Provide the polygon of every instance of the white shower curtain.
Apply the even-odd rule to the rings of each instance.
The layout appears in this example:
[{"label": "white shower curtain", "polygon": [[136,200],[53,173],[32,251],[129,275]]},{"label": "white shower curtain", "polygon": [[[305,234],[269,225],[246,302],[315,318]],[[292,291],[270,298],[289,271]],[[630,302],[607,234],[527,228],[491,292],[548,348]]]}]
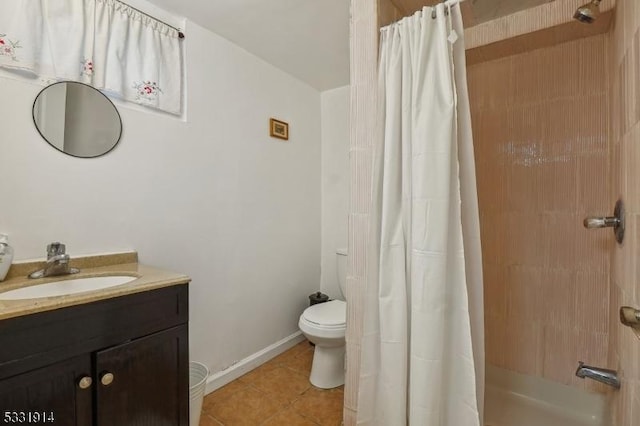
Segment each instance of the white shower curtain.
[{"label": "white shower curtain", "polygon": [[374,170],[372,220],[370,239],[358,403],[358,424],[389,426],[475,426],[481,424],[484,386],[484,367],[482,273],[475,171],[465,68],[462,20],[458,6],[439,5],[427,8],[384,29],[381,34],[379,71],[380,137],[377,143]]}]

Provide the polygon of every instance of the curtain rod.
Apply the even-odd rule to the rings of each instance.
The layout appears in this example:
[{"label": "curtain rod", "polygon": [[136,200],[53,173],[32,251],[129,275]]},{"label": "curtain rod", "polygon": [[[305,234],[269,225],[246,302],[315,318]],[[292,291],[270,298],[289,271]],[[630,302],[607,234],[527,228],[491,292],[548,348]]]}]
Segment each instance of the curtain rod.
[{"label": "curtain rod", "polygon": [[[125,2],[120,0],[115,0],[120,3],[125,5],[134,10],[148,17],[169,27],[177,31],[178,32],[178,36],[180,39],[184,39],[185,35],[180,29],[150,15],[132,6]],[[447,0],[450,1],[452,0]]]},{"label": "curtain rod", "polygon": [[466,1],[464,0],[445,0],[443,3],[447,6],[452,6],[459,3]]}]

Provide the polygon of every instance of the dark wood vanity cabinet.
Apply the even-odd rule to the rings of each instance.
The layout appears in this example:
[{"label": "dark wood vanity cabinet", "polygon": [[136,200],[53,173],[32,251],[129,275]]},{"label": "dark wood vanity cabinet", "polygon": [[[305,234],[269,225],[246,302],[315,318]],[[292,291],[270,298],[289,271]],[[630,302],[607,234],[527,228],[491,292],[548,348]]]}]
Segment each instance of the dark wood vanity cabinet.
[{"label": "dark wood vanity cabinet", "polygon": [[0,321],[0,424],[50,424],[67,426],[188,426],[188,286],[185,284],[109,299],[72,307]]},{"label": "dark wood vanity cabinet", "polygon": [[29,424],[30,419],[32,424],[90,425],[92,421],[92,398],[91,389],[82,390],[77,387],[78,378],[88,374],[91,370],[91,358],[87,356],[76,357],[0,381],[0,424]]}]

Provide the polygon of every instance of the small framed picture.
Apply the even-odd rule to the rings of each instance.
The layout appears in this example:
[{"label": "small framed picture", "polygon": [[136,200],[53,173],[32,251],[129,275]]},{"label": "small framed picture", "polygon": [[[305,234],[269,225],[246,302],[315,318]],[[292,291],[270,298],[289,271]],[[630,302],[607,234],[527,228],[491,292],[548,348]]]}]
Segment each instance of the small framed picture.
[{"label": "small framed picture", "polygon": [[273,137],[285,140],[289,140],[289,125],[288,123],[271,118],[270,121],[270,136]]}]

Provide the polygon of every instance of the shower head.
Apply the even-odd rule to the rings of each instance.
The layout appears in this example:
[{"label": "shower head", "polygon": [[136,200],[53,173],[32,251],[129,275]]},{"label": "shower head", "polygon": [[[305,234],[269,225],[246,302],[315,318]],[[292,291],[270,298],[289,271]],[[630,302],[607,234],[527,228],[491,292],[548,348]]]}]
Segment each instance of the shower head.
[{"label": "shower head", "polygon": [[573,18],[583,23],[592,24],[600,13],[599,6],[602,0],[592,0],[591,2],[580,7],[576,11]]}]

